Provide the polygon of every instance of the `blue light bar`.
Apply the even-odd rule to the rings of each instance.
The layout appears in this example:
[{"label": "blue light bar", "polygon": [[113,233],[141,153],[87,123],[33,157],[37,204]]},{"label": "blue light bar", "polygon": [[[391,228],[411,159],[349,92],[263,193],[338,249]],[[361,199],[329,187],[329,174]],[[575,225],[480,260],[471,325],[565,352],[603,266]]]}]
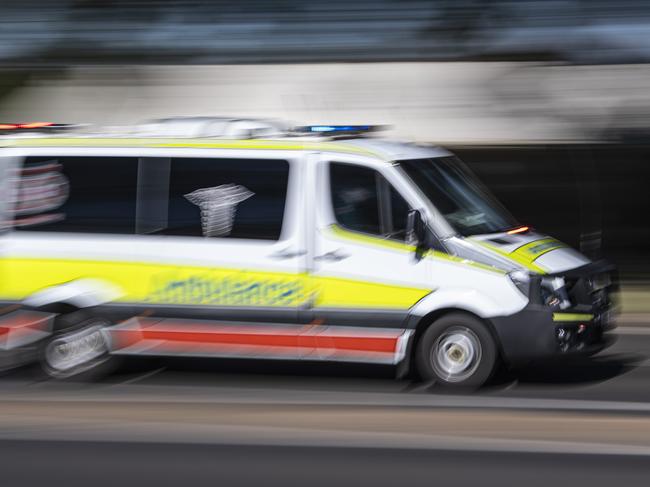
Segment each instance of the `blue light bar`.
[{"label": "blue light bar", "polygon": [[351,126],[335,126],[320,125],[316,126],[309,126],[310,131],[315,132],[356,132],[369,131],[371,127],[369,125]]},{"label": "blue light bar", "polygon": [[347,133],[350,134],[368,132],[377,130],[380,127],[369,125],[314,125],[312,126],[304,126],[295,128],[297,132],[320,133],[339,134],[343,134]]}]

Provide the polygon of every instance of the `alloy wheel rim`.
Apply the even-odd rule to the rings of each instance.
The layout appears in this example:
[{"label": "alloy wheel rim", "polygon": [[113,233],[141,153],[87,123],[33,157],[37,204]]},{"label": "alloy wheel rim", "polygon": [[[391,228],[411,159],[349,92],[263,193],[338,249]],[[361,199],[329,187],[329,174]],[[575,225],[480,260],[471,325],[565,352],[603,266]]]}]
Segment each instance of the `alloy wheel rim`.
[{"label": "alloy wheel rim", "polygon": [[99,325],[95,325],[57,338],[47,344],[44,353],[45,362],[51,370],[61,373],[65,373],[86,364],[103,355],[108,351],[104,337],[101,332],[103,326]]},{"label": "alloy wheel rim", "polygon": [[455,326],[447,329],[437,338],[431,350],[430,360],[434,370],[439,377],[449,382],[461,382],[472,376],[478,368],[482,355],[482,347],[478,337],[470,328]]}]

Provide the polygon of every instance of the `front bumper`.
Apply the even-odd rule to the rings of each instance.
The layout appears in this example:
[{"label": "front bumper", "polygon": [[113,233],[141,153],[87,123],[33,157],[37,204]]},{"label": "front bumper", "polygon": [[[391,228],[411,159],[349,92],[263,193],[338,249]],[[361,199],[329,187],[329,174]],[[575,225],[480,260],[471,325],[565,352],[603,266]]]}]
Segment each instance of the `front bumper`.
[{"label": "front bumper", "polygon": [[[509,364],[514,365],[556,356],[581,355],[593,354],[605,348],[614,341],[614,337],[607,333],[614,328],[614,298],[618,288],[616,271],[609,263],[597,262],[564,273],[563,277],[570,283],[569,293],[573,306],[566,310],[554,310],[531,297],[530,303],[521,311],[511,316],[492,318],[492,323],[500,344],[503,357]],[[611,276],[611,284],[606,288],[594,289],[594,276],[607,273]],[[531,296],[539,296],[539,282],[531,284]]]},{"label": "front bumper", "polygon": [[608,333],[614,326],[610,311],[598,314],[584,313],[558,313],[540,305],[529,305],[523,310],[511,316],[494,318],[491,321],[501,346],[501,350],[504,360],[511,365],[518,365],[535,360],[549,358],[555,356],[586,355],[594,354],[612,344],[615,338]]}]

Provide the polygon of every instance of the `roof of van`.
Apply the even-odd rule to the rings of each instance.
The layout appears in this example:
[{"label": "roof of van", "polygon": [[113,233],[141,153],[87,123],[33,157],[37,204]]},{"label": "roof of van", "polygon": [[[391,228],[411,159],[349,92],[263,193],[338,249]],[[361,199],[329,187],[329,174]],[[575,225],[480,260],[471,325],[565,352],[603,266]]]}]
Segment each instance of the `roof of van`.
[{"label": "roof of van", "polygon": [[147,148],[227,149],[258,150],[299,150],[364,155],[388,161],[432,157],[441,157],[451,155],[448,151],[439,147],[365,137],[340,139],[292,136],[264,139],[159,138],[135,138],[102,136],[98,137],[74,137],[59,136],[55,137],[17,137],[0,140],[0,147],[36,148],[63,147],[124,148],[134,147]]}]

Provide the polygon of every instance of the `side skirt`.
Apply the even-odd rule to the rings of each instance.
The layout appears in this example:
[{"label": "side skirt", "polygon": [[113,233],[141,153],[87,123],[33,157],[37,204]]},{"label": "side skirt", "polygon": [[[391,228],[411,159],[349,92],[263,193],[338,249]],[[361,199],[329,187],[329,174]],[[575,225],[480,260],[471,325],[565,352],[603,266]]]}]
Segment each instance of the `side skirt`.
[{"label": "side skirt", "polygon": [[134,317],[103,330],[111,353],[117,355],[136,355],[251,358],[311,360],[396,364],[400,363],[406,355],[407,346],[413,330],[379,327],[329,326],[318,323],[299,325],[278,323],[272,324],[261,324],[204,320],[168,318]]}]

